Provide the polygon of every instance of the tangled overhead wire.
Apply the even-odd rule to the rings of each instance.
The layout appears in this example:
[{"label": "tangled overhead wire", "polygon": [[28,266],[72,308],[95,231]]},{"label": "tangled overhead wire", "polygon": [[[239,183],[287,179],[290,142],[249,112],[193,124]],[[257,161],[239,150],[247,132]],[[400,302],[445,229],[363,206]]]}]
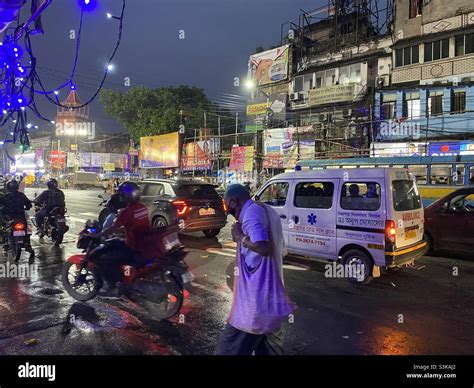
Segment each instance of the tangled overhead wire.
[{"label": "tangled overhead wire", "polygon": [[[122,0],[121,10],[119,16],[106,15],[118,21],[118,33],[116,42],[110,56],[102,78],[96,90],[88,100],[82,104],[72,107],[61,104],[58,97],[60,91],[64,89],[77,89],[75,79],[81,44],[81,38],[85,13],[93,9],[95,5],[93,0],[80,0],[81,11],[74,59],[70,76],[58,86],[53,89],[47,89],[37,71],[37,60],[34,53],[30,36],[42,31],[40,16],[53,0],[32,0],[32,15],[27,21],[20,23],[19,12],[15,13],[16,26],[5,28],[3,39],[0,43],[0,129],[5,130],[4,140],[0,141],[0,145],[10,143],[18,144],[21,152],[29,148],[29,137],[28,110],[41,120],[54,123],[51,119],[46,118],[39,110],[36,101],[36,96],[43,96],[51,103],[63,108],[73,110],[82,108],[90,104],[98,95],[103,87],[113,60],[121,43],[122,37],[126,0]],[[13,161],[15,160],[4,147],[8,158]],[[24,0],[18,2],[18,9],[25,4]]]}]

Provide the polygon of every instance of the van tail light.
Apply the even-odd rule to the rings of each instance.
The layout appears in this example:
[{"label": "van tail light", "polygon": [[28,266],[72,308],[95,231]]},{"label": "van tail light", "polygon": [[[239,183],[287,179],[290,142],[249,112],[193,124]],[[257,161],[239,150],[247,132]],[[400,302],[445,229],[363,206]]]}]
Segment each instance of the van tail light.
[{"label": "van tail light", "polygon": [[227,207],[224,200],[222,200],[223,209],[226,214],[227,212]]},{"label": "van tail light", "polygon": [[18,223],[13,224],[13,230],[16,231],[22,231],[26,230],[26,226],[25,224],[21,222],[16,222]]},{"label": "van tail light", "polygon": [[184,215],[187,211],[188,209],[188,205],[186,202],[186,201],[177,200],[172,202],[173,204],[177,209],[177,214],[180,216]]},{"label": "van tail light", "polygon": [[386,243],[393,245],[395,245],[396,241],[396,232],[397,234],[395,221],[391,220],[387,220],[385,224],[385,237]]}]

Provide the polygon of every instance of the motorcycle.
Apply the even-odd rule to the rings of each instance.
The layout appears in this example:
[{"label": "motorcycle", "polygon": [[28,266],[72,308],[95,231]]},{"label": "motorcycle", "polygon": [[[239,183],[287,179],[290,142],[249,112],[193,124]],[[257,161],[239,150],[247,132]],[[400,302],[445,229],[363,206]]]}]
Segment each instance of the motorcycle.
[{"label": "motorcycle", "polygon": [[11,220],[5,225],[6,229],[3,234],[3,238],[4,246],[5,251],[10,251],[14,258],[15,262],[18,262],[21,256],[22,251],[24,250],[30,253],[30,257],[29,259],[30,263],[34,262],[35,253],[31,246],[30,239],[32,232],[31,227],[26,220]]},{"label": "motorcycle", "polygon": [[[66,223],[65,215],[67,211],[65,207],[55,207],[48,213],[44,219],[43,226],[35,225],[37,228],[39,237],[42,238],[45,236],[50,237],[55,246],[59,246],[63,241],[64,235],[69,229]],[[35,207],[35,212],[41,211],[39,207]]]},{"label": "motorcycle", "polygon": [[[190,288],[193,275],[187,270],[187,266],[184,260],[186,254],[183,250],[178,238],[177,231],[169,227],[162,228],[154,238],[162,242],[162,248],[156,258],[140,265],[124,265],[120,267],[122,276],[120,290],[121,294],[158,319],[168,319],[179,313],[184,299],[183,295],[184,289]],[[62,282],[65,289],[72,298],[84,302],[95,298],[104,284],[100,266],[100,258],[117,243],[117,238],[102,240],[92,235],[100,231],[102,225],[97,221],[88,221],[79,235],[77,246],[84,253],[74,255],[68,258],[62,272]]]}]

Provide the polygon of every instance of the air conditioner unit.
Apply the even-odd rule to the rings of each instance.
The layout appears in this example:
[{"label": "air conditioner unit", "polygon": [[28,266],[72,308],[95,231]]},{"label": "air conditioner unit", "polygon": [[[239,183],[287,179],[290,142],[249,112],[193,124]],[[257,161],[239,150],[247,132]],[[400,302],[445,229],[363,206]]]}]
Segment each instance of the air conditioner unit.
[{"label": "air conditioner unit", "polygon": [[347,118],[351,117],[352,113],[352,110],[350,109],[345,109],[343,110],[342,111],[342,116],[343,118]]},{"label": "air conditioner unit", "polygon": [[291,93],[289,96],[290,101],[296,101],[302,99],[302,94],[300,93]]}]

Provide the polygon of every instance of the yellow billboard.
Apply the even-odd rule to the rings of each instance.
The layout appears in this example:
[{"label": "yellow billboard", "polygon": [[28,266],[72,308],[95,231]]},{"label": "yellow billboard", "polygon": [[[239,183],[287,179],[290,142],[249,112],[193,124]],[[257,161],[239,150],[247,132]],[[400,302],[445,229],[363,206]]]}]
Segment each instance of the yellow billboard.
[{"label": "yellow billboard", "polygon": [[247,109],[246,114],[249,115],[261,115],[266,114],[269,106],[270,105],[266,102],[262,103],[258,103],[249,105],[247,105]]},{"label": "yellow billboard", "polygon": [[174,132],[168,134],[155,136],[141,137],[140,142],[141,147],[140,154],[140,168],[170,168],[179,166],[179,132]]}]

